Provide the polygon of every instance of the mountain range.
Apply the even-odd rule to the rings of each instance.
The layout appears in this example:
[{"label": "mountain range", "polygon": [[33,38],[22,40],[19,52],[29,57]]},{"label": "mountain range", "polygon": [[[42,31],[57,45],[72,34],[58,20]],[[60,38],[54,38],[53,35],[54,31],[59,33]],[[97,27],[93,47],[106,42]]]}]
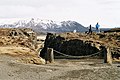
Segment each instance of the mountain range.
[{"label": "mountain range", "polygon": [[83,32],[88,31],[88,28],[85,27],[79,23],[75,21],[69,21],[71,20],[67,21],[57,22],[58,21],[46,20],[37,19],[31,18],[33,19],[25,20],[20,20],[10,24],[2,24],[1,23],[0,28],[30,28],[37,32],[71,32],[75,30],[78,32]]}]

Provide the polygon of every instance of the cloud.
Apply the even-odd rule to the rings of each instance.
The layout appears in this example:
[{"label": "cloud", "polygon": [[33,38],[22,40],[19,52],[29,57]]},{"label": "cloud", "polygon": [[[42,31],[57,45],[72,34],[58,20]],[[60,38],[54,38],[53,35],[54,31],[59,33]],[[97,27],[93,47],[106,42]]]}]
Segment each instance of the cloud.
[{"label": "cloud", "polygon": [[105,1],[101,2],[101,4],[116,4],[120,3],[120,1],[118,0],[103,0]]},{"label": "cloud", "polygon": [[118,0],[1,0],[0,3],[0,18],[31,18],[33,17],[38,18],[58,20],[65,20],[69,19],[78,21],[83,24],[85,25],[94,24],[94,23],[99,21],[103,23],[103,24],[107,24],[112,26],[116,24],[120,25],[120,23],[118,23],[120,18],[119,16],[120,12],[119,10],[120,8],[120,4],[119,6],[120,1]]},{"label": "cloud", "polygon": [[36,11],[36,9],[35,8],[26,6],[0,6],[0,13],[1,13],[0,17],[3,18],[14,18],[19,17],[17,18],[21,17],[30,16],[32,14],[34,14],[32,13]]},{"label": "cloud", "polygon": [[0,5],[3,6],[30,6],[39,7],[43,5],[41,4],[45,3],[43,1],[45,0],[1,0]]},{"label": "cloud", "polygon": [[120,0],[92,0],[95,2],[100,5],[111,5],[120,4]]}]

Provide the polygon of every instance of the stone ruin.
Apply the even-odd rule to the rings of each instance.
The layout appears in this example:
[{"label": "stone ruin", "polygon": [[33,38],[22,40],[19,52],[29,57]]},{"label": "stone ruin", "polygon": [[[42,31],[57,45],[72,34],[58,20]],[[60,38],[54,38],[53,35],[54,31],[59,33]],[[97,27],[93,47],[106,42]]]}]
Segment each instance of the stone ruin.
[{"label": "stone ruin", "polygon": [[[92,54],[100,51],[100,49],[98,47],[100,46],[99,42],[97,43],[92,42],[94,41],[90,41],[86,40],[86,41],[78,39],[71,39],[69,40],[64,38],[66,37],[57,36],[53,34],[49,33],[46,39],[44,48],[43,49],[41,52],[41,57],[42,56],[44,56],[44,54],[42,54],[43,53],[47,53],[45,52],[47,47],[52,48],[53,48],[53,49],[66,54],[68,55],[77,56],[83,56]],[[60,54],[56,54],[54,55],[58,55]]]},{"label": "stone ruin", "polygon": [[[79,33],[66,33],[56,34],[48,33],[45,41],[44,47],[41,52],[40,55],[40,56],[44,58],[45,57],[45,53],[47,53],[46,50],[47,52],[47,48],[53,48],[53,49],[65,54],[75,56],[85,56],[97,53],[98,52],[100,52],[100,54],[95,55],[100,58],[103,58],[104,56],[104,52],[105,54],[108,50],[109,53],[108,49],[110,48],[111,53],[110,51],[110,53],[115,54],[111,56],[114,57],[115,57],[116,54],[120,58],[120,54],[119,56],[118,55],[120,53],[120,49],[117,49],[120,45],[116,45],[117,44],[112,41],[109,41],[108,45],[107,43],[106,45],[107,40],[106,42],[107,38],[111,37],[108,35],[110,34],[102,34],[104,33],[98,34],[93,34],[91,35]],[[59,54],[55,53],[55,56],[60,56]],[[101,39],[101,36],[105,36],[103,37]],[[112,46],[110,45],[114,45],[114,46]],[[116,46],[117,46],[117,47],[113,47]],[[116,49],[118,50],[115,50]]]}]

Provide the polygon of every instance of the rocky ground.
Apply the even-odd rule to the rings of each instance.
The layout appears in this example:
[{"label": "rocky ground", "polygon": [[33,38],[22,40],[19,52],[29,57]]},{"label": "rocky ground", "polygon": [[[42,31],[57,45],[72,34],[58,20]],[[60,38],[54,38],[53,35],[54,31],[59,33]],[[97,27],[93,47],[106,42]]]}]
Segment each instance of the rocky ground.
[{"label": "rocky ground", "polygon": [[[20,62],[24,63],[39,64],[43,64],[46,62],[41,58],[39,57],[39,53],[38,48],[42,47],[41,46],[41,43],[37,43],[37,37],[35,32],[30,29],[27,28],[23,29],[25,28],[21,29],[17,29],[7,28],[9,29],[5,28],[1,28],[0,31],[0,55],[4,55],[8,56],[7,55],[11,56],[15,58],[15,57],[19,58],[17,60]],[[40,44],[40,46],[37,45]]]},{"label": "rocky ground", "polygon": [[[36,39],[36,37],[34,33],[31,30],[27,29],[0,29],[0,80],[120,80],[120,64],[118,63],[114,63],[111,65],[103,63],[103,60],[101,59],[55,59],[55,62],[50,64],[44,64],[45,62],[45,60],[40,57],[39,58],[39,53],[40,49],[45,46],[43,46],[44,40],[46,36],[38,36],[38,39]],[[65,41],[70,39],[75,40],[73,39],[88,40],[92,41],[91,40],[96,43],[100,43],[103,44],[109,42],[108,45],[110,45],[120,47],[119,40],[120,42],[120,38],[119,34],[113,33],[108,35],[108,33],[104,34],[100,34],[96,35],[96,34],[91,35],[76,33],[66,33],[61,35],[62,36],[64,36]],[[57,38],[61,39],[63,38],[59,37]],[[115,36],[113,37],[111,39],[111,36]],[[78,46],[78,50],[79,48],[81,46]],[[118,50],[119,53],[119,51],[117,48],[116,51]],[[104,38],[107,37],[108,39]],[[57,45],[59,43],[58,41]],[[78,44],[79,43],[75,44],[78,45]],[[91,43],[90,47],[92,45]],[[69,45],[68,49],[70,47]],[[56,41],[55,44],[56,46]]]},{"label": "rocky ground", "polygon": [[75,60],[63,59],[59,59],[55,60],[55,62],[51,64],[39,65],[30,64],[26,64],[19,62],[15,61],[18,59],[13,57],[4,55],[0,55],[0,80],[120,80],[120,64],[111,64],[113,65],[104,64],[102,59],[79,59]]}]

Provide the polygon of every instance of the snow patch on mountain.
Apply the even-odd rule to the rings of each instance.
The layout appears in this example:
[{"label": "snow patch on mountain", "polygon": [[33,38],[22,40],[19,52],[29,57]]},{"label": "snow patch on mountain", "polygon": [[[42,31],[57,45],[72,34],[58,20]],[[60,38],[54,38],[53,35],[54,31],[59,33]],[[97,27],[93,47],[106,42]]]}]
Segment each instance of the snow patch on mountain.
[{"label": "snow patch on mountain", "polygon": [[38,18],[35,19],[33,18],[31,19],[21,20],[14,22],[13,20],[13,23],[9,24],[4,24],[0,25],[0,27],[5,28],[23,28],[23,27],[27,28],[31,28],[36,31],[38,32],[41,31],[56,32],[67,32],[77,30],[79,32],[83,32],[87,30],[87,28],[86,28],[77,22],[75,21],[69,21],[71,20],[67,21],[58,22],[56,21],[50,20],[44,19],[46,20],[42,20]]}]

